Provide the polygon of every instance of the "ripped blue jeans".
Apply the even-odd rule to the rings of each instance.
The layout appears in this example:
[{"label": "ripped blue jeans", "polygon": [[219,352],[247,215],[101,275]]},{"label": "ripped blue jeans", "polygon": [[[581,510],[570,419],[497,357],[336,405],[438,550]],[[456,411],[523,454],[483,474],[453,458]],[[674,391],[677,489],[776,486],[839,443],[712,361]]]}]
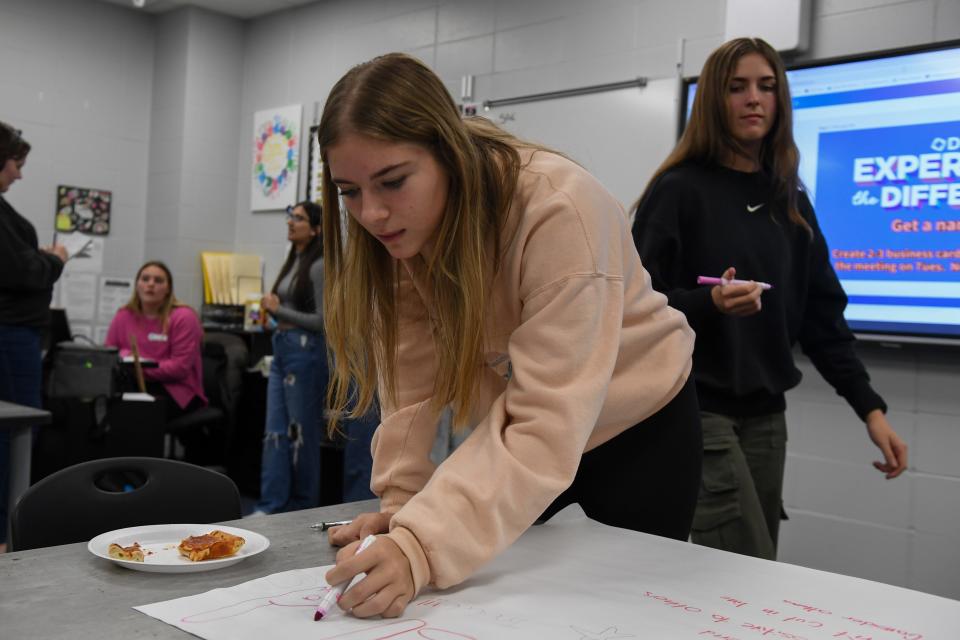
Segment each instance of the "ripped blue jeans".
[{"label": "ripped blue jeans", "polygon": [[273,358],[269,375],[267,397],[267,410],[261,469],[261,497],[255,509],[268,513],[284,512],[318,506],[320,491],[320,441],[324,422],[323,410],[328,378],[325,343],[322,334],[296,328],[277,331],[272,338]]}]

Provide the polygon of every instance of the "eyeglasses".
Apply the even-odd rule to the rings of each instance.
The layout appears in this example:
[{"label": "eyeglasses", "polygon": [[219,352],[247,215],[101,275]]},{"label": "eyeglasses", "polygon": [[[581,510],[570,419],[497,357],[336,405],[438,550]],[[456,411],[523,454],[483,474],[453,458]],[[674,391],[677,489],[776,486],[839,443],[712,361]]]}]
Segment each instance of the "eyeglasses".
[{"label": "eyeglasses", "polygon": [[309,218],[302,214],[294,212],[295,207],[291,206],[287,206],[285,215],[287,220],[291,220],[295,222],[309,222]]}]

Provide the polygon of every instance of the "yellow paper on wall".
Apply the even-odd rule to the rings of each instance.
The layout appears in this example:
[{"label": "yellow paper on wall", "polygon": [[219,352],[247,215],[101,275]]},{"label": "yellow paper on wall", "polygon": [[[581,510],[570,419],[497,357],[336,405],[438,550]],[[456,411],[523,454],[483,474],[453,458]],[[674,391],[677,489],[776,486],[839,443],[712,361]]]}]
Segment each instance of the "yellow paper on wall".
[{"label": "yellow paper on wall", "polygon": [[259,294],[262,290],[262,259],[256,255],[238,254],[223,252],[201,252],[201,257],[205,302],[216,304],[243,304],[252,294]]}]

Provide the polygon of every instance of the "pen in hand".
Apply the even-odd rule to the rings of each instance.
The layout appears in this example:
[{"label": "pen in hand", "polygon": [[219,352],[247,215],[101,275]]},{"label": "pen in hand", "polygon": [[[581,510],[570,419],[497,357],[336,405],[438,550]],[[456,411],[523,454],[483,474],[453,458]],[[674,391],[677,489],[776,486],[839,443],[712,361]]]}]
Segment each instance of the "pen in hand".
[{"label": "pen in hand", "polygon": [[697,277],[697,284],[704,285],[736,285],[756,283],[763,290],[769,290],[774,287],[770,284],[765,282],[736,279],[725,279],[716,277],[702,276],[703,275]]},{"label": "pen in hand", "polygon": [[[350,580],[335,586],[331,586],[321,599],[316,608],[314,616],[314,621],[318,621],[324,618],[327,614],[339,600],[345,591],[349,589],[358,576],[355,576]],[[376,540],[376,536],[372,535],[368,535],[361,543],[356,550],[355,555],[359,554],[372,544]]]}]

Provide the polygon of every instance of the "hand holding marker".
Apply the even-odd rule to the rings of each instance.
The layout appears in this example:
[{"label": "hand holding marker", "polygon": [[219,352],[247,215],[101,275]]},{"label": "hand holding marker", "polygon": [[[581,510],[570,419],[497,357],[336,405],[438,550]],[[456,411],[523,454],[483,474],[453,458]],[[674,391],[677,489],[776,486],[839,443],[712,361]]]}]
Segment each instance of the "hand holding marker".
[{"label": "hand holding marker", "polygon": [[[318,604],[315,611],[314,621],[318,621],[324,618],[327,614],[339,600],[343,594],[353,583],[358,576],[354,576],[354,578],[346,582],[330,587]],[[376,536],[372,535],[368,535],[361,543],[357,549],[355,555],[359,554],[372,544],[376,540]]]},{"label": "hand holding marker", "polygon": [[702,276],[703,275],[697,277],[697,284],[704,285],[738,285],[755,283],[763,290],[769,290],[773,288],[772,284],[756,281],[758,282],[736,279],[725,279],[716,277]]}]

